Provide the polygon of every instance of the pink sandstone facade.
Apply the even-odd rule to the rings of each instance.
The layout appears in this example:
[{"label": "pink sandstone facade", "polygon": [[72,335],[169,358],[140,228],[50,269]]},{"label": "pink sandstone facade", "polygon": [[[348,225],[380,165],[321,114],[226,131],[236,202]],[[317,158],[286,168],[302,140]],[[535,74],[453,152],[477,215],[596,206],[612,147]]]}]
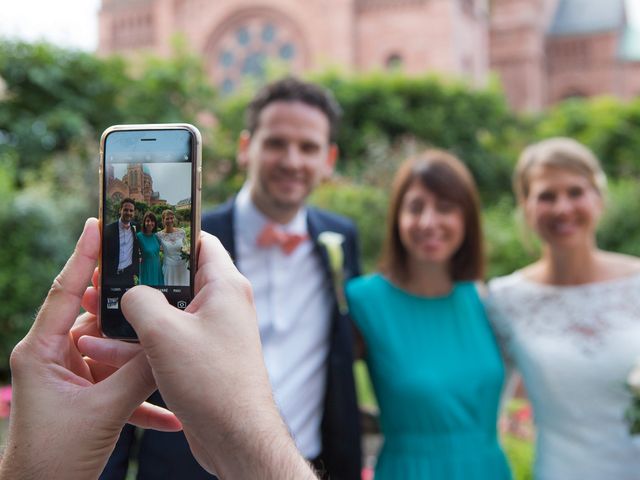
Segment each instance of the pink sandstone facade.
[{"label": "pink sandstone facade", "polygon": [[347,70],[364,71],[399,68],[410,75],[431,71],[466,79],[473,85],[484,85],[493,69],[500,77],[510,104],[521,110],[536,110],[569,96],[609,93],[628,98],[640,93],[640,62],[619,59],[619,52],[624,33],[624,24],[603,32],[603,25],[575,25],[568,20],[572,2],[600,2],[604,0],[490,0],[470,0],[103,0],[99,18],[100,32],[98,52],[102,54],[121,53],[128,55],[144,51],[163,56],[171,55],[171,40],[177,32],[184,36],[192,49],[202,55],[213,82],[224,92],[232,92],[246,76],[263,77],[267,59],[297,73],[336,65]]}]

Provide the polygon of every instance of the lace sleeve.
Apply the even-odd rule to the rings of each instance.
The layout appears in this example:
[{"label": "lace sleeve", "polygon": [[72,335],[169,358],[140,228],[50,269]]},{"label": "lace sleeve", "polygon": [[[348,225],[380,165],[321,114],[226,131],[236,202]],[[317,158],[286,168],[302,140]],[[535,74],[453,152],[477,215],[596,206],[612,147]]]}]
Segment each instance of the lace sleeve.
[{"label": "lace sleeve", "polygon": [[500,349],[503,359],[508,370],[513,370],[514,366],[513,357],[511,353],[511,343],[510,320],[501,307],[499,296],[490,283],[488,290],[488,294],[484,299],[488,318],[492,327]]}]

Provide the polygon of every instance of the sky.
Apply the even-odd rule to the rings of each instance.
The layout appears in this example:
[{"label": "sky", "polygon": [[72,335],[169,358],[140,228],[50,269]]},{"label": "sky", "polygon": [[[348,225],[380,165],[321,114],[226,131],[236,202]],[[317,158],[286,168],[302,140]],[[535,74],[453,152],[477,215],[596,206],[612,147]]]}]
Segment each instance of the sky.
[{"label": "sky", "polygon": [[[100,0],[0,0],[0,37],[18,39],[29,41],[45,40],[63,47],[92,51],[97,48],[97,13],[100,7]],[[626,0],[630,19],[633,24],[640,27],[640,0]]]},{"label": "sky", "polygon": [[100,5],[100,0],[0,0],[0,37],[25,40],[30,42],[42,40],[64,47],[90,51],[94,51],[97,46],[98,27],[97,16]]}]

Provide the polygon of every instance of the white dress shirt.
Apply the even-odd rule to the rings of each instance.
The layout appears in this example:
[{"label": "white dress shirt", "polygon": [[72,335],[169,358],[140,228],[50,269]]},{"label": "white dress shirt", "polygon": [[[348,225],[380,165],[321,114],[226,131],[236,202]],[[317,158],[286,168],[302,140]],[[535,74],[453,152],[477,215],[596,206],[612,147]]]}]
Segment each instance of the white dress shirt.
[{"label": "white dress shirt", "polygon": [[135,233],[130,222],[128,228],[126,228],[121,220],[118,220],[119,234],[119,256],[118,271],[123,270],[131,265],[132,265],[134,238]]},{"label": "white dress shirt", "polygon": [[[257,238],[268,220],[253,204],[246,184],[236,198],[234,213],[234,233],[238,269],[249,279],[253,288],[265,363],[268,371],[276,403],[301,453],[308,459],[313,459],[321,453],[321,436],[320,429],[325,395],[332,303],[330,284],[319,257],[314,252],[314,243],[309,239],[303,241],[290,255],[286,255],[278,246],[266,247],[257,247]],[[307,234],[307,213],[303,208],[289,224],[277,226],[287,233]]]}]

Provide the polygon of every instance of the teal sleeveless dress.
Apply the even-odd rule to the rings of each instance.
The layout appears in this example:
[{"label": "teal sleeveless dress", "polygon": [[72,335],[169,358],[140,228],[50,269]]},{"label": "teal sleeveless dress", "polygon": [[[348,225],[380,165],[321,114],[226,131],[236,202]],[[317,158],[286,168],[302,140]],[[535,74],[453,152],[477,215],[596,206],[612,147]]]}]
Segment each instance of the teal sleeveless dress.
[{"label": "teal sleeveless dress", "polygon": [[475,286],[472,282],[455,283],[451,293],[442,297],[422,297],[410,294],[392,284],[380,274],[352,279],[346,290],[351,315],[366,344],[366,360],[379,406],[384,443],[378,458],[375,473],[376,480],[416,479],[427,480],[507,480],[511,478],[510,470],[497,440],[497,417],[504,374],[504,368],[497,345]]},{"label": "teal sleeveless dress", "polygon": [[140,247],[142,261],[139,270],[140,274],[139,279],[139,284],[154,286],[164,286],[164,279],[162,271],[160,256],[160,248],[161,244],[159,238],[154,234],[145,234],[138,231],[137,236]]}]

